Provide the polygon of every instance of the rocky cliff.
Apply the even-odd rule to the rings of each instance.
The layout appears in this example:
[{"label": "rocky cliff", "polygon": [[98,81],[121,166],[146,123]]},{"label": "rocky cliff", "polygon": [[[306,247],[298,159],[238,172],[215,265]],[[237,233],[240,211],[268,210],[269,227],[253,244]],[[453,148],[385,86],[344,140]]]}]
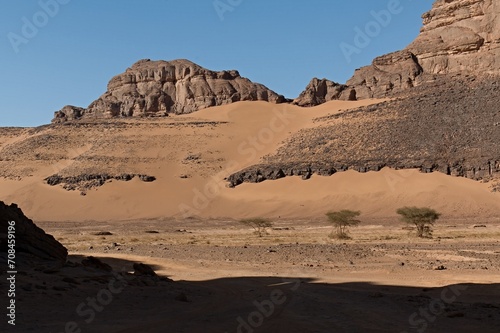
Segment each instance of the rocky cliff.
[{"label": "rocky cliff", "polygon": [[[430,11],[423,15],[423,27],[418,37],[404,50],[381,56],[374,59],[371,65],[358,69],[345,86],[339,85],[344,92],[340,94],[324,94],[324,101],[337,100],[377,98],[390,96],[395,93],[399,93],[429,80],[429,76],[440,74],[450,74],[464,72],[472,74],[500,74],[500,3],[496,0],[437,0]],[[314,87],[310,84],[294,103],[303,106],[313,106],[323,103],[323,99],[313,99],[309,97],[315,94]]]},{"label": "rocky cliff", "polygon": [[107,92],[91,104],[86,109],[72,106],[67,106],[55,113],[53,122],[61,122],[85,118],[137,117],[146,116],[165,116],[170,113],[183,114],[214,106],[218,106],[240,101],[266,101],[274,103],[280,103],[285,102],[284,96],[279,95],[260,84],[254,83],[243,77],[235,70],[216,72],[205,69],[187,60],[161,61],[152,61],[148,59],[138,61],[123,73],[112,78],[108,85]]},{"label": "rocky cliff", "polygon": [[458,72],[487,73],[500,74],[500,2],[496,0],[437,0],[430,11],[423,15],[424,25],[415,41],[408,46],[407,50],[415,54],[421,66],[425,72],[433,74],[444,74]]}]

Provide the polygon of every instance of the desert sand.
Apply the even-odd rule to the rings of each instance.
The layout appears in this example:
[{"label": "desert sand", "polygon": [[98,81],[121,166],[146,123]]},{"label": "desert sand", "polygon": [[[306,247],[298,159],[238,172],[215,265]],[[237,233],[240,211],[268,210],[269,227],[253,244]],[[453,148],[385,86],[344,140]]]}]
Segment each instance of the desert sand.
[{"label": "desert sand", "polygon": [[[173,116],[165,120],[131,120],[124,122],[131,127],[121,131],[110,128],[107,133],[88,131],[89,142],[64,143],[70,148],[60,148],[67,158],[41,164],[28,161],[22,166],[31,172],[21,179],[0,179],[0,195],[5,201],[18,203],[28,215],[38,221],[115,221],[172,217],[179,219],[190,217],[217,218],[238,218],[258,216],[297,218],[322,216],[326,211],[346,208],[360,210],[368,218],[394,218],[396,208],[406,205],[430,206],[441,211],[446,218],[496,218],[500,205],[499,194],[491,192],[490,185],[462,178],[449,177],[439,173],[423,174],[416,170],[385,170],[363,174],[352,171],[337,173],[330,177],[315,176],[305,182],[298,177],[289,177],[275,181],[267,181],[260,184],[244,184],[235,188],[228,188],[224,178],[236,171],[260,161],[262,157],[273,152],[291,135],[304,128],[317,125],[317,118],[359,106],[372,104],[380,100],[366,100],[357,102],[334,101],[312,108],[302,108],[290,105],[277,105],[264,102],[244,102],[203,110],[191,115]],[[108,155],[113,158],[97,164],[94,169],[123,170],[123,159],[128,158],[125,168],[156,176],[156,182],[146,183],[134,178],[131,182],[108,181],[104,186],[88,190],[83,197],[79,191],[66,191],[60,186],[52,187],[44,183],[43,179],[57,172],[80,173],[94,168],[78,158],[87,154]],[[34,134],[31,138],[64,131],[64,128],[48,128]],[[6,141],[4,145],[29,138],[26,134]],[[115,134],[120,134],[121,139],[112,139]]]}]

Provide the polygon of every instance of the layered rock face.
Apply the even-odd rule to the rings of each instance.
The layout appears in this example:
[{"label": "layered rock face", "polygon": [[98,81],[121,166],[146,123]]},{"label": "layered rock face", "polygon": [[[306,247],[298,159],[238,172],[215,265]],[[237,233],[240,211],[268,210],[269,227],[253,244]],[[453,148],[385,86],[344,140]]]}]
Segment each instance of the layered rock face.
[{"label": "layered rock face", "polygon": [[[344,94],[325,94],[325,101],[335,100],[378,98],[386,97],[406,90],[429,80],[429,76],[440,74],[450,74],[467,72],[471,74],[500,74],[500,3],[496,0],[437,0],[430,11],[422,15],[424,25],[418,37],[404,50],[388,54],[374,59],[371,65],[358,69],[343,88]],[[294,103],[305,106],[313,106],[323,103],[322,99],[311,98],[311,83]]]},{"label": "layered rock face", "polygon": [[274,103],[284,103],[286,99],[260,84],[254,83],[247,79],[240,76],[237,71],[228,71],[214,72],[201,67],[187,60],[161,61],[152,61],[147,59],[139,61],[123,73],[112,78],[108,85],[107,92],[85,109],[71,106],[67,106],[55,113],[54,122],[61,122],[84,118],[103,118],[153,116],[165,116],[170,113],[179,114],[189,113],[210,107],[223,105],[240,101],[266,101]]},{"label": "layered rock face", "polygon": [[425,72],[433,74],[444,74],[458,72],[464,72],[500,74],[500,2],[496,0],[437,0],[431,10],[423,15],[424,25],[419,36],[406,48],[416,56]]},{"label": "layered rock face", "polygon": [[8,234],[7,233],[10,220],[15,222],[15,244],[16,252],[22,253],[26,253],[41,259],[59,261],[62,263],[66,262],[68,253],[65,247],[55,240],[53,236],[47,234],[41,229],[34,224],[32,220],[28,219],[20,209],[14,204],[9,206],[0,201],[0,244],[3,252],[7,245]]}]

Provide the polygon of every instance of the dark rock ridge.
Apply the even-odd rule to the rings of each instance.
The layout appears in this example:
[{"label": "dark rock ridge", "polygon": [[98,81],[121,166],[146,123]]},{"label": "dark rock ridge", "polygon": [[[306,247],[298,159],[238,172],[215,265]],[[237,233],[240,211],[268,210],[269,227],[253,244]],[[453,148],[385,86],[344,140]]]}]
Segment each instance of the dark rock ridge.
[{"label": "dark rock ridge", "polygon": [[402,169],[419,169],[422,173],[441,172],[453,176],[479,180],[495,178],[500,178],[500,161],[487,161],[484,165],[480,166],[463,165],[457,164],[451,166],[447,164],[440,165],[435,164],[431,161],[423,161],[412,164],[410,161],[381,163],[375,163],[371,161],[359,161],[351,163],[319,162],[310,163],[306,162],[300,162],[277,164],[262,164],[252,166],[233,174],[228,177],[229,187],[235,187],[245,182],[252,183],[258,183],[268,180],[275,180],[289,176],[299,176],[304,180],[310,179],[313,175],[326,176],[330,176],[338,172],[353,170],[361,173],[365,173],[371,171],[379,171],[385,167],[389,167],[397,170]]},{"label": "dark rock ridge", "polygon": [[254,83],[242,77],[236,70],[216,72],[204,68],[187,60],[159,61],[153,61],[146,59],[135,63],[123,73],[112,78],[108,84],[107,92],[98,99],[90,104],[86,109],[72,106],[66,106],[55,114],[53,122],[61,122],[86,118],[140,117],[145,116],[166,116],[170,113],[177,114],[185,114],[209,107],[218,106],[240,101],[265,101],[273,103],[284,103],[286,99],[260,84]]},{"label": "dark rock ridge", "polygon": [[28,254],[41,259],[58,261],[62,263],[66,262],[68,253],[65,247],[58,242],[53,236],[47,234],[33,223],[33,221],[26,217],[22,211],[17,205],[13,204],[9,206],[0,201],[0,240],[2,252],[6,252],[8,236],[8,224],[11,220],[15,222],[15,247],[17,256],[22,253]]},{"label": "dark rock ridge", "polygon": [[429,75],[461,73],[480,74],[500,74],[500,3],[496,0],[437,0],[430,11],[422,15],[424,25],[419,35],[406,49],[375,58],[371,65],[356,70],[352,78],[344,85],[339,84],[328,81],[329,89],[325,89],[320,82],[313,80],[299,97],[294,100],[294,104],[305,106],[312,106],[333,100],[363,99],[388,97],[426,82]]},{"label": "dark rock ridge", "polygon": [[384,167],[391,167],[395,169],[419,169],[423,172],[438,171],[449,175],[465,177],[477,180],[500,178],[500,113],[498,107],[500,103],[500,85],[496,76],[486,77],[479,77],[468,75],[440,75],[433,81],[415,88],[393,100],[375,105],[364,107],[317,119],[318,127],[302,130],[294,135],[273,155],[267,156],[261,164],[249,167],[230,176],[228,180],[231,187],[246,182],[259,182],[269,179],[275,179],[293,175],[308,179],[312,174],[329,175],[350,169],[362,172],[377,171]]},{"label": "dark rock ridge", "polygon": [[125,181],[129,181],[136,177],[145,182],[154,182],[157,177],[141,174],[123,174],[114,176],[107,174],[84,174],[76,176],[69,176],[65,177],[56,174],[46,178],[45,180],[48,185],[53,186],[63,184],[63,188],[67,190],[79,190],[83,193],[87,190],[104,185],[107,181],[112,180]]}]

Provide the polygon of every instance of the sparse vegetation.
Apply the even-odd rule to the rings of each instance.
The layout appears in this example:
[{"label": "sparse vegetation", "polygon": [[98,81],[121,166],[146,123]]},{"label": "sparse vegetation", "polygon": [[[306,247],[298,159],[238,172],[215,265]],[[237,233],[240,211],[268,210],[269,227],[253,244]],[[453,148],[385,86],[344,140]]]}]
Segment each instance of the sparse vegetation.
[{"label": "sparse vegetation", "polygon": [[414,224],[416,227],[418,237],[432,237],[432,227],[437,219],[438,220],[441,214],[433,209],[426,207],[405,207],[399,208],[396,212],[401,216],[401,220],[409,224]]},{"label": "sparse vegetation", "polygon": [[350,239],[348,232],[348,228],[350,227],[359,225],[362,222],[356,218],[362,213],[358,211],[344,210],[333,212],[325,213],[331,223],[336,227],[335,231],[331,235],[332,237],[340,239]]},{"label": "sparse vegetation", "polygon": [[268,234],[267,230],[268,228],[272,228],[273,225],[271,221],[267,219],[263,218],[249,218],[251,219],[246,219],[240,220],[240,224],[241,223],[254,229],[254,234],[259,235],[257,236],[261,237]]}]

